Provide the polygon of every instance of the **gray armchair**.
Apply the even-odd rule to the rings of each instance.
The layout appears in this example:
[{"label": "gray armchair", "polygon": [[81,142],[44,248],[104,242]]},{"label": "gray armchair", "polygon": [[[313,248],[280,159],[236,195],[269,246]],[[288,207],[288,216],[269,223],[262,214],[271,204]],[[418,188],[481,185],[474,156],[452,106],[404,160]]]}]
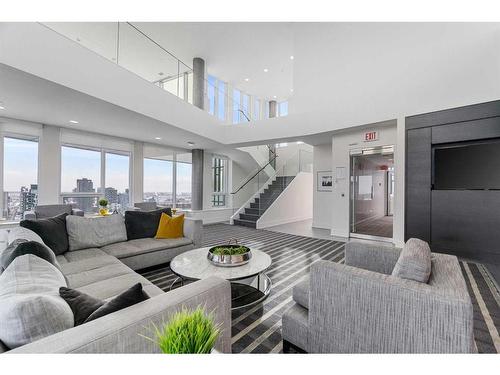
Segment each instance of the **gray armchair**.
[{"label": "gray armchair", "polygon": [[82,210],[75,208],[69,204],[56,204],[52,205],[39,205],[34,208],[34,210],[24,212],[24,219],[38,219],[42,218],[53,217],[65,213],[69,215],[84,216],[84,212]]},{"label": "gray armchair", "polygon": [[283,346],[285,353],[292,348],[297,350],[315,353],[470,353],[475,351],[473,335],[473,308],[458,261],[455,256],[433,253],[430,279],[427,284],[391,276],[392,271],[399,257],[400,249],[349,242],[346,246],[345,265],[327,261],[320,261],[312,265],[309,278],[303,280],[293,289],[293,298],[296,302],[282,317]]}]

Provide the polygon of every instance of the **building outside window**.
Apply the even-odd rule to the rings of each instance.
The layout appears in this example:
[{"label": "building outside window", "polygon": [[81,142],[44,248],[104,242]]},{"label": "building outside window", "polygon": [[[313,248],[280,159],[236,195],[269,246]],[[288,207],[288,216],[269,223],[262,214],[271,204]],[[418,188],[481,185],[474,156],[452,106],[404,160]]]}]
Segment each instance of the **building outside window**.
[{"label": "building outside window", "polygon": [[176,186],[175,207],[182,209],[191,209],[191,201],[192,197],[191,190],[192,164],[187,162],[176,161]]},{"label": "building outside window", "polygon": [[288,114],[288,101],[285,101],[278,103],[278,111],[277,116],[281,117],[289,115]]},{"label": "building outside window", "polygon": [[4,171],[3,180],[3,208],[2,217],[4,220],[15,221],[22,219],[25,211],[33,210],[37,204],[38,198],[38,187],[37,183],[38,167],[38,138],[25,138],[3,137],[3,167]]},{"label": "building outside window", "polygon": [[216,99],[216,89],[217,81],[215,77],[209,75],[208,78],[207,88],[208,104],[208,111],[211,115],[215,115],[215,111],[216,105],[215,103]]},{"label": "building outside window", "polygon": [[217,207],[226,206],[227,184],[227,166],[228,162],[227,159],[219,157],[213,157],[212,162],[213,191],[212,198],[212,206]]},{"label": "building outside window", "polygon": [[126,154],[107,152],[105,154],[105,187],[104,196],[108,200],[110,208],[113,211],[123,212],[125,208],[130,207],[130,156]]},{"label": "building outside window", "polygon": [[144,177],[144,201],[149,202],[155,202],[159,205],[164,206],[173,206],[174,199],[173,194],[173,160],[165,160],[149,158],[144,158],[144,169],[143,173]]},{"label": "building outside window", "polygon": [[232,123],[237,125],[240,121],[240,107],[241,93],[239,90],[235,89],[233,91],[233,108]]},{"label": "building outside window", "polygon": [[226,119],[226,84],[223,82],[219,80],[218,82],[217,91],[217,113],[218,117],[220,120],[225,121]]},{"label": "building outside window", "polygon": [[98,200],[100,195],[97,189],[101,187],[101,153],[100,151],[68,146],[62,146],[61,151],[61,191],[62,199],[64,204],[71,204],[87,213],[94,213],[98,211]]},{"label": "building outside window", "polygon": [[258,99],[257,98],[254,102],[253,113],[253,120],[260,120],[261,116],[261,109],[260,105],[261,101]]},{"label": "building outside window", "polygon": [[87,213],[96,213],[99,208],[98,201],[102,198],[108,199],[110,211],[124,212],[130,205],[130,154],[125,152],[118,152],[63,145],[61,149],[61,196],[63,204],[71,204]]}]

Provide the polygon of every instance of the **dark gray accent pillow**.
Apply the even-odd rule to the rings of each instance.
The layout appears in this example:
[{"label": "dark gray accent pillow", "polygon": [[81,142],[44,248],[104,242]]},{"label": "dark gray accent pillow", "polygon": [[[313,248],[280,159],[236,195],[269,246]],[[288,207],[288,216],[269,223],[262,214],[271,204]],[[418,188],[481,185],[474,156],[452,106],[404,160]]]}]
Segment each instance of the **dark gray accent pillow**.
[{"label": "dark gray accent pillow", "polygon": [[75,326],[91,321],[141,302],[150,298],[143,290],[141,283],[138,283],[133,286],[108,302],[103,301],[76,290],[64,287],[59,288],[59,295],[67,302],[74,314]]},{"label": "dark gray accent pillow", "polygon": [[104,316],[128,307],[143,301],[149,299],[149,297],[142,287],[142,283],[138,283],[133,286],[127,290],[111,300],[107,302],[91,314],[85,321],[86,323]]},{"label": "dark gray accent pillow", "polygon": [[61,255],[68,251],[69,245],[68,240],[68,236],[66,228],[66,219],[67,213],[62,214],[54,217],[35,220],[23,220],[20,222],[20,226],[31,230],[40,236],[45,244],[57,255]]},{"label": "dark gray accent pillow", "polygon": [[77,290],[64,287],[59,288],[59,294],[68,304],[73,312],[75,325],[76,326],[83,324],[88,317],[95,311],[99,308],[104,305],[105,302]]},{"label": "dark gray accent pillow", "polygon": [[60,269],[59,263],[57,262],[56,257],[53,251],[45,245],[35,241],[31,241],[24,239],[15,239],[2,253],[0,259],[0,269],[1,271],[5,270],[16,257],[28,254],[34,255],[47,261],[55,266]]},{"label": "dark gray accent pillow", "polygon": [[412,280],[423,283],[427,283],[431,273],[431,251],[429,245],[424,241],[414,238],[412,238],[407,241],[393,270],[392,275],[400,278]]},{"label": "dark gray accent pillow", "polygon": [[125,211],[125,223],[127,234],[127,239],[130,240],[144,238],[153,238],[156,234],[161,216],[162,212],[172,216],[171,207],[152,211]]}]

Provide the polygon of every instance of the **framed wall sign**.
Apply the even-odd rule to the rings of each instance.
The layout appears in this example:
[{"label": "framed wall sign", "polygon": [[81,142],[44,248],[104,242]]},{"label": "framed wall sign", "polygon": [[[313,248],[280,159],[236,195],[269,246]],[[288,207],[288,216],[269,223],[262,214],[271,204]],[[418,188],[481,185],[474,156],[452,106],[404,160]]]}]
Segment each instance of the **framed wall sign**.
[{"label": "framed wall sign", "polygon": [[364,139],[363,137],[364,142],[368,142],[377,141],[378,139],[378,132],[376,131],[371,131],[369,132],[365,132],[364,135]]},{"label": "framed wall sign", "polygon": [[318,171],[317,174],[317,191],[320,192],[329,192],[333,191],[333,178],[332,171]]}]

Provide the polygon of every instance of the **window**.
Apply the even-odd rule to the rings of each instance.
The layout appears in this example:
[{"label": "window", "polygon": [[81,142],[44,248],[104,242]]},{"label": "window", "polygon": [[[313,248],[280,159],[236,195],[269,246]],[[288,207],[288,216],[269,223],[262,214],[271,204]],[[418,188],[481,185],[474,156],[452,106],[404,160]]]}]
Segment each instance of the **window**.
[{"label": "window", "polygon": [[287,116],[288,114],[288,101],[286,101],[278,103],[278,114],[276,114],[280,117]]},{"label": "window", "polygon": [[109,152],[105,152],[105,188],[104,195],[108,202],[112,211],[124,212],[126,208],[130,206],[130,191],[129,187],[130,179],[130,156],[128,155]]},{"label": "window", "polygon": [[233,91],[233,109],[232,124],[236,124],[240,122],[240,111],[239,113],[240,107],[240,101],[241,93],[239,90],[235,89]]},{"label": "window", "polygon": [[37,205],[38,195],[37,174],[38,176],[38,141],[34,139],[25,139],[9,137],[3,137],[4,151],[3,159],[4,165],[3,188],[3,218],[7,220],[21,220],[25,211],[31,210]]},{"label": "window", "polygon": [[176,188],[175,207],[182,209],[191,209],[191,197],[192,199],[191,190],[192,164],[191,163],[176,161]]},{"label": "window", "polygon": [[173,206],[173,161],[167,160],[144,158],[144,201],[153,201],[162,206]]},{"label": "window", "polygon": [[219,206],[226,206],[226,197],[227,189],[226,191],[227,179],[227,160],[219,157],[214,157],[212,161],[213,190],[212,199],[212,205],[216,207]]},{"label": "window", "polygon": [[226,90],[226,86],[224,82],[218,81],[218,86],[217,90],[218,96],[217,104],[218,112],[218,118],[223,121],[227,120],[226,119],[226,98],[225,94]]},{"label": "window", "polygon": [[254,111],[253,119],[256,120],[260,120],[260,113],[261,111],[260,106],[260,102],[262,102],[258,99],[256,99],[254,103],[253,113]]},{"label": "window", "polygon": [[247,119],[250,117],[249,108],[249,102],[250,100],[249,95],[245,94],[243,94],[242,97],[242,112],[240,112],[240,121],[238,122],[246,122],[250,121]]},{"label": "window", "polygon": [[212,115],[216,114],[215,113],[216,87],[217,81],[215,77],[209,75],[208,78],[207,97],[208,95],[208,112]]},{"label": "window", "polygon": [[67,146],[62,146],[61,151],[61,187],[63,204],[72,204],[87,213],[97,212],[98,208],[98,200],[100,196],[98,189],[101,187],[101,152],[99,151],[73,147]]}]

